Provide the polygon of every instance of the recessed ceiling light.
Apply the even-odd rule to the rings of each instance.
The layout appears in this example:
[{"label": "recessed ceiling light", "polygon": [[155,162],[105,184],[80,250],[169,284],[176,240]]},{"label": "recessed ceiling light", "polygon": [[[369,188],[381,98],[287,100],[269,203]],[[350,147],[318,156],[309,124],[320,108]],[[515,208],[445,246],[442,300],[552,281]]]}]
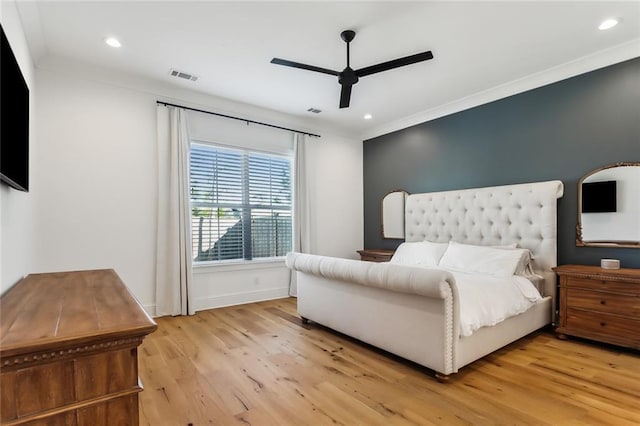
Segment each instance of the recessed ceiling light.
[{"label": "recessed ceiling light", "polygon": [[372,119],[372,115],[368,113],[366,114],[365,114],[363,118],[366,120],[368,120]]},{"label": "recessed ceiling light", "polygon": [[603,21],[599,26],[599,30],[607,30],[615,26],[620,22],[616,19],[611,18]]},{"label": "recessed ceiling light", "polygon": [[113,37],[109,37],[105,39],[105,43],[110,46],[116,48],[122,47],[121,46],[121,44],[118,39],[117,39]]}]

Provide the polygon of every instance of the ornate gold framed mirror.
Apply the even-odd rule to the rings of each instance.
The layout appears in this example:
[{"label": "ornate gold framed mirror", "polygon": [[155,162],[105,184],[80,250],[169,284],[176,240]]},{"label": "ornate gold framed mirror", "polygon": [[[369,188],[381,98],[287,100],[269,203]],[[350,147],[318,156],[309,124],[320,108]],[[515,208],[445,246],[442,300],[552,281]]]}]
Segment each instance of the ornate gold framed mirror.
[{"label": "ornate gold framed mirror", "polygon": [[640,248],[640,162],[620,162],[595,169],[582,177],[578,183],[578,215],[576,231],[576,246],[615,247]]}]

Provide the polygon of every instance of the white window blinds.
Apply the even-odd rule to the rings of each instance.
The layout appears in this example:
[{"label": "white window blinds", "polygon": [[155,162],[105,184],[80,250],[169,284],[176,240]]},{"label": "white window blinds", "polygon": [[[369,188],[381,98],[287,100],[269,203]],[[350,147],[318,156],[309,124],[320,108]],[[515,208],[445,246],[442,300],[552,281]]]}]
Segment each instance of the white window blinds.
[{"label": "white window blinds", "polygon": [[205,262],[238,259],[249,260],[259,258],[280,257],[292,250],[292,210],[291,181],[292,161],[290,157],[192,142],[190,157],[190,191],[192,210],[192,251],[194,262]]}]

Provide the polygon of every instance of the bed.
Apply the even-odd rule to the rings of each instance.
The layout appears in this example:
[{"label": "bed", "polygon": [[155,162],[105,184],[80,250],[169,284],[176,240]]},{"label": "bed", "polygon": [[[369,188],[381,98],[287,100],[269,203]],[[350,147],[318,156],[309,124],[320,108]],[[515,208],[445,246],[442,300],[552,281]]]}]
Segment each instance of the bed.
[{"label": "bed", "polygon": [[[310,320],[415,362],[434,371],[438,380],[445,381],[464,366],[552,322],[555,310],[556,282],[552,269],[557,263],[557,201],[563,194],[563,184],[559,181],[542,182],[409,195],[405,208],[405,245],[422,242],[431,249],[439,244],[448,246],[440,262],[417,265],[394,257],[390,263],[374,263],[291,252],[287,257],[287,266],[297,272],[298,314],[306,321]],[[540,295],[527,309],[492,325],[478,327],[470,334],[461,329],[461,301],[466,300],[459,293],[461,283],[455,277],[471,272],[447,267],[462,262],[451,247],[461,249],[462,257],[487,252],[491,255],[502,249],[509,253],[523,250],[529,253],[526,276],[539,290]],[[475,266],[481,269],[496,270],[490,260],[482,258]]]}]

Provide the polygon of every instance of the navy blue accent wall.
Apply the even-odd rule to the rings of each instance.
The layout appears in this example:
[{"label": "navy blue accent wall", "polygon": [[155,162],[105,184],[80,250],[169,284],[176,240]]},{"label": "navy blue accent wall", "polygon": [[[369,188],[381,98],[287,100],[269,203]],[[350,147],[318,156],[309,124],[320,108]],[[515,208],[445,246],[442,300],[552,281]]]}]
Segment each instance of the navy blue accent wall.
[{"label": "navy blue accent wall", "polygon": [[577,221],[577,183],[581,176],[598,167],[622,161],[640,161],[640,58],[631,60],[581,75],[375,138],[364,141],[364,232],[366,248],[395,248],[402,241],[382,239],[380,232],[380,205],[382,197],[391,190],[402,189],[416,193],[561,179],[565,185],[564,197],[559,200],[558,223],[558,263],[599,264],[601,258],[616,258],[621,260],[622,267],[640,268],[640,249],[575,247],[575,229]]}]

